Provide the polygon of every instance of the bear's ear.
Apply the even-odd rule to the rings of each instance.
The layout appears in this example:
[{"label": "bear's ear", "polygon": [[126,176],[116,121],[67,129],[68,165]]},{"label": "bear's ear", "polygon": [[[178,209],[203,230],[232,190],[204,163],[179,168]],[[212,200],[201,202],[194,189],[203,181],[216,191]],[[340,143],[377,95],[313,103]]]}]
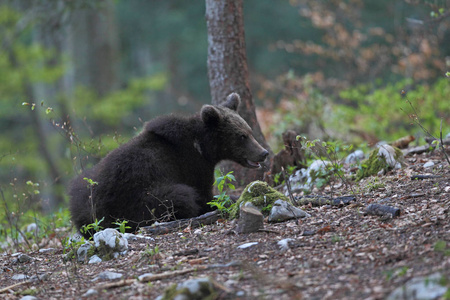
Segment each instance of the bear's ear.
[{"label": "bear's ear", "polygon": [[223,106],[235,111],[237,111],[237,109],[239,105],[241,100],[239,94],[235,93],[231,93],[231,94],[227,96],[225,103],[224,102]]},{"label": "bear's ear", "polygon": [[221,116],[220,111],[213,106],[211,105],[204,105],[201,110],[201,117],[203,121],[206,125],[216,125],[220,122],[221,118]]}]

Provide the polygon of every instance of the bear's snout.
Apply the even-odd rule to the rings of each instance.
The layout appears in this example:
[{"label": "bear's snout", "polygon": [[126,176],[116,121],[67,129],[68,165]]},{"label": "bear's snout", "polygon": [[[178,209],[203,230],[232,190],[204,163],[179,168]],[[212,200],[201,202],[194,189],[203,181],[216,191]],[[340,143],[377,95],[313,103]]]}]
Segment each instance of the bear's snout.
[{"label": "bear's snout", "polygon": [[260,154],[262,155],[260,155],[262,159],[261,160],[261,161],[265,161],[265,160],[269,154],[269,153],[265,148],[264,151]]}]

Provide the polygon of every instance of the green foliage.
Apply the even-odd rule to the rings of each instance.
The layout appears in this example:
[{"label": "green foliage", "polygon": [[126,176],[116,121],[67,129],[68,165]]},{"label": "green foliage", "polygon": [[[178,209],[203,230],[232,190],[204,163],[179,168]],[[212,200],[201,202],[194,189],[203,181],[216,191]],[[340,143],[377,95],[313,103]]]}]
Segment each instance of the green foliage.
[{"label": "green foliage", "polygon": [[164,89],[167,83],[167,76],[164,72],[152,76],[141,78],[135,78],[130,80],[126,89],[120,90],[107,95],[103,97],[98,97],[94,91],[83,87],[78,87],[75,93],[74,101],[74,105],[77,109],[77,113],[84,116],[91,121],[99,120],[108,126],[114,126],[122,120],[128,117],[138,108],[143,106],[148,100],[148,93],[151,91],[158,91]]},{"label": "green foliage", "polygon": [[88,186],[88,188],[92,188],[93,186],[98,185],[98,182],[95,181],[89,178],[85,177],[82,179],[85,180],[88,184],[87,188]]},{"label": "green foliage", "polygon": [[235,190],[235,186],[231,182],[236,180],[233,174],[232,176],[233,170],[228,173],[220,176],[215,179],[214,185],[218,187],[219,195],[214,196],[215,200],[207,203],[212,207],[216,207],[221,213],[229,213],[233,208],[237,204],[232,201],[230,197],[227,193],[228,190]]},{"label": "green foliage", "polygon": [[148,244],[146,250],[141,253],[141,256],[149,257],[153,257],[159,254],[160,253],[160,249],[158,245],[154,245],[156,246],[154,248],[150,248],[150,247]]},{"label": "green foliage", "polygon": [[90,224],[84,225],[80,228],[80,232],[84,234],[87,233],[91,234],[90,240],[92,238],[94,233],[101,231],[103,228],[100,224],[104,219],[104,217],[98,221],[96,218],[94,222]]},{"label": "green foliage", "polygon": [[414,125],[413,118],[420,118],[420,123],[433,134],[438,135],[440,127],[440,119],[444,118],[444,132],[448,132],[450,128],[450,107],[448,103],[448,96],[450,92],[450,85],[447,79],[443,78],[430,85],[419,85],[407,92],[408,97],[416,110],[416,114],[402,96],[401,91],[412,84],[412,80],[405,80],[379,88],[373,84],[365,84],[343,91],[339,95],[344,104],[335,105],[333,117],[327,125],[327,127],[341,128],[344,132],[354,130],[370,133],[383,140],[393,140],[408,135],[423,135],[420,128]]},{"label": "green foliage", "polygon": [[434,251],[438,252],[442,252],[445,256],[450,256],[450,249],[448,249],[446,241],[442,240],[438,240],[435,244],[434,247]]},{"label": "green foliage", "polygon": [[[274,183],[275,185],[284,184],[285,184],[285,179],[281,180],[283,177],[284,179],[283,172],[279,172],[281,173],[274,174],[274,179],[273,177]],[[296,166],[287,166],[285,170],[287,176],[289,176],[293,174],[296,168]]]},{"label": "green foliage", "polygon": [[[345,156],[353,149],[353,146],[344,145],[339,141],[322,141],[318,139],[311,141],[304,139],[302,142],[302,146],[311,154],[324,163],[329,162],[325,167],[318,170],[311,170],[310,175],[317,188],[320,188],[329,182],[332,177],[340,177],[345,183],[343,166],[340,161]],[[300,140],[302,137],[298,136],[296,140]]]},{"label": "green foliage", "polygon": [[124,221],[117,220],[117,221],[112,224],[114,224],[118,226],[118,227],[114,228],[120,231],[118,232],[125,233],[127,229],[131,229],[131,226],[129,226],[125,225],[129,222],[126,220],[122,220]]}]

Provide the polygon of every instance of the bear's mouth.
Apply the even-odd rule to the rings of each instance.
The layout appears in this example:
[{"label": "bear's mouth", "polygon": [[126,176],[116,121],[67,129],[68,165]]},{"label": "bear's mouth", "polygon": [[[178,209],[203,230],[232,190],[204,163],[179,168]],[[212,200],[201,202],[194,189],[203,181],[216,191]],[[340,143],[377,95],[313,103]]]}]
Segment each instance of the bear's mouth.
[{"label": "bear's mouth", "polygon": [[248,167],[251,168],[259,168],[261,167],[260,162],[256,162],[250,161],[248,158],[246,161]]}]

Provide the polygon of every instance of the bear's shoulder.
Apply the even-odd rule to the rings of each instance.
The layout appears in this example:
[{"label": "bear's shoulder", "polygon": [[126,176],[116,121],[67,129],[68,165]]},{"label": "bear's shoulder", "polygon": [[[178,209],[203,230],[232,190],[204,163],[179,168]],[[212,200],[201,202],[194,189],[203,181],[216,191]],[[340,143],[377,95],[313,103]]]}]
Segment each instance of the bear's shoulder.
[{"label": "bear's shoulder", "polygon": [[203,123],[198,115],[190,116],[191,117],[176,115],[167,115],[158,117],[146,123],[141,134],[148,138],[154,137],[161,138],[167,141],[175,144],[184,142],[194,140],[196,135],[200,134],[203,130]]}]

